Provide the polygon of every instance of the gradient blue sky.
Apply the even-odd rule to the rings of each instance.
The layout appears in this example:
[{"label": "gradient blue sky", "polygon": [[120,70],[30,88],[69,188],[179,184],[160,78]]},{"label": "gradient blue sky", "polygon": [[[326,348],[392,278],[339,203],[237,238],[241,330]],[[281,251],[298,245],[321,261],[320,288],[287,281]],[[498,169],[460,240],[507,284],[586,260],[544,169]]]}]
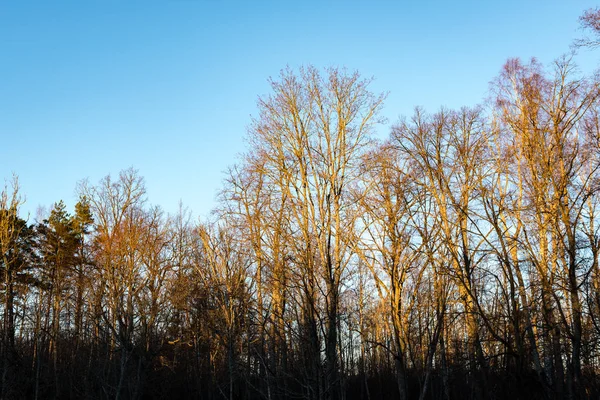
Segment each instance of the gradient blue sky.
[{"label": "gradient blue sky", "polygon": [[[9,179],[13,171],[20,177],[21,189],[27,200],[22,212],[33,220],[38,206],[49,207],[62,198],[71,209],[76,200],[75,185],[84,177],[95,183],[104,176],[134,166],[146,180],[149,201],[175,213],[180,199],[198,216],[206,216],[212,208],[227,167],[237,161],[237,155],[245,149],[244,137],[259,96],[270,93],[267,80],[287,65],[343,66],[375,79],[372,91],[390,91],[384,111],[390,123],[379,130],[383,138],[400,115],[410,115],[417,104],[432,112],[442,107],[473,106],[485,97],[490,83],[508,57],[537,58],[545,64],[567,51],[572,40],[579,35],[578,16],[597,3],[589,1],[349,1],[237,1],[201,0],[47,1],[41,2],[0,0],[0,179]],[[583,70],[590,71],[599,64],[600,52],[584,52],[577,57]]]}]

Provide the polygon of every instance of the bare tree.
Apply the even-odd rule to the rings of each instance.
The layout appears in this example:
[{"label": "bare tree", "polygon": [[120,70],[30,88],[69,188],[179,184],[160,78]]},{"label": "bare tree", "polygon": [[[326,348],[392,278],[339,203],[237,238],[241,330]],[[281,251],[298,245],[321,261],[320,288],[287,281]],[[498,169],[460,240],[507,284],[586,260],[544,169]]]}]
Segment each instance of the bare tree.
[{"label": "bare tree", "polygon": [[225,351],[226,357],[228,389],[224,394],[231,400],[242,395],[235,387],[235,382],[239,379],[238,366],[240,351],[240,344],[244,337],[244,331],[247,325],[246,318],[250,309],[251,289],[249,279],[250,273],[249,269],[250,265],[249,260],[239,246],[234,236],[227,226],[212,225],[203,225],[197,230],[202,243],[201,264],[197,264],[198,275],[203,281],[203,286],[208,290],[207,294],[210,313],[206,321],[222,347]]},{"label": "bare tree", "polygon": [[585,47],[594,49],[600,45],[600,9],[596,8],[590,8],[584,12],[584,14],[580,16],[579,20],[581,29],[587,34],[584,37],[577,39],[573,42],[573,47],[578,48]]},{"label": "bare tree", "polygon": [[28,253],[30,230],[26,222],[19,215],[19,208],[24,203],[19,193],[18,177],[14,176],[9,187],[6,183],[0,195],[0,267],[2,271],[3,310],[1,343],[2,371],[0,398],[10,397],[15,394],[10,392],[15,389],[12,382],[14,378],[13,373],[17,355],[15,347],[15,296],[19,279],[29,266]]},{"label": "bare tree", "polygon": [[522,241],[529,260],[534,266],[540,286],[545,327],[544,336],[547,380],[556,392],[562,393],[565,380],[561,345],[562,335],[566,333],[571,343],[571,355],[568,370],[567,388],[572,396],[578,396],[581,377],[582,315],[581,286],[590,272],[580,237],[580,228],[584,221],[590,198],[597,190],[595,184],[598,166],[593,143],[597,138],[586,133],[581,124],[590,110],[596,107],[599,95],[597,82],[575,77],[571,58],[564,57],[555,62],[554,77],[546,78],[538,63],[523,65],[516,60],[508,62],[497,85],[498,101],[503,121],[512,132],[518,150],[517,161],[524,198],[524,207],[528,211],[523,217]]},{"label": "bare tree", "polygon": [[110,352],[119,351],[119,372],[114,394],[118,400],[123,394],[127,380],[128,363],[133,353],[133,337],[136,323],[135,300],[143,288],[141,281],[141,255],[137,247],[142,239],[142,228],[140,223],[144,216],[141,208],[145,200],[145,187],[142,179],[133,169],[121,172],[118,180],[114,181],[108,176],[103,179],[98,186],[91,186],[86,182],[82,183],[79,191],[89,199],[91,209],[97,222],[95,239],[97,271],[97,279],[94,296],[94,310],[97,334],[106,326],[110,340]]},{"label": "bare tree", "polygon": [[362,244],[358,254],[372,272],[380,296],[389,303],[394,343],[394,356],[396,363],[397,383],[401,399],[408,399],[407,374],[407,365],[410,334],[409,329],[409,319],[417,306],[415,299],[425,267],[420,254],[419,241],[413,240],[417,232],[412,223],[417,197],[411,185],[412,179],[409,169],[402,163],[395,148],[385,143],[367,155],[363,177],[365,183],[358,189],[357,198],[361,205],[363,233],[357,238]]},{"label": "bare tree", "polygon": [[[354,230],[355,218],[351,212],[347,193],[350,183],[357,178],[359,157],[368,143],[370,131],[383,100],[383,96],[374,96],[367,89],[369,81],[361,80],[358,74],[350,74],[331,68],[325,78],[312,66],[301,70],[298,77],[289,70],[283,72],[280,81],[271,81],[273,95],[259,101],[260,115],[251,128],[251,139],[256,151],[264,155],[267,167],[283,172],[281,192],[290,200],[291,224],[297,233],[294,239],[297,264],[303,284],[303,310],[301,319],[305,325],[313,364],[311,368],[316,374],[308,395],[315,398],[339,398],[341,394],[341,383],[339,374],[338,337],[340,293],[344,273],[352,257],[351,240],[343,233]],[[320,367],[321,337],[323,338],[325,361],[324,370]],[[324,315],[320,315],[322,306]]]},{"label": "bare tree", "polygon": [[479,199],[478,184],[486,176],[489,167],[486,154],[488,137],[482,113],[479,109],[463,109],[457,113],[444,110],[430,117],[418,109],[410,123],[402,122],[394,128],[393,134],[394,142],[413,167],[421,173],[416,176],[428,199],[434,204],[436,214],[436,222],[440,229],[439,238],[443,243],[444,251],[449,257],[446,271],[454,280],[462,303],[467,330],[471,369],[479,375],[473,381],[480,392],[479,396],[487,397],[486,377],[488,368],[487,361],[482,344],[481,329],[485,321],[479,293],[483,290],[481,265],[485,259],[485,254],[482,250],[488,233],[487,228],[476,224]]}]

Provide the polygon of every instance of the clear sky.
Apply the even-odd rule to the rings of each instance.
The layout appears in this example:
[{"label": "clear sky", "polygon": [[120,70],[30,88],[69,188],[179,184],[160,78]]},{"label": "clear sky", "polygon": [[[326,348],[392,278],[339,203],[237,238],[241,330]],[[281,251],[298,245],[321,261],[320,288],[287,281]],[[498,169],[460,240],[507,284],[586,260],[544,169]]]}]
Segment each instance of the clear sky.
[{"label": "clear sky", "polygon": [[[259,96],[270,93],[267,81],[287,65],[343,66],[377,80],[370,86],[374,92],[390,91],[384,111],[390,123],[379,130],[383,138],[400,115],[410,115],[417,104],[432,112],[443,106],[454,108],[479,103],[486,95],[490,83],[508,57],[537,58],[545,64],[567,51],[572,40],[580,35],[578,18],[584,10],[598,4],[581,0],[425,1],[314,1],[134,0],[32,1],[0,0],[0,179],[7,180],[16,172],[27,200],[22,210],[33,220],[38,205],[48,207],[62,198],[72,210],[76,183],[85,177],[95,184],[104,176],[134,166],[146,180],[149,201],[175,213],[180,200],[198,216],[207,215],[215,205],[215,195],[221,187],[224,172],[245,148],[244,138]],[[600,52],[583,52],[578,58],[584,71],[600,64]]]}]

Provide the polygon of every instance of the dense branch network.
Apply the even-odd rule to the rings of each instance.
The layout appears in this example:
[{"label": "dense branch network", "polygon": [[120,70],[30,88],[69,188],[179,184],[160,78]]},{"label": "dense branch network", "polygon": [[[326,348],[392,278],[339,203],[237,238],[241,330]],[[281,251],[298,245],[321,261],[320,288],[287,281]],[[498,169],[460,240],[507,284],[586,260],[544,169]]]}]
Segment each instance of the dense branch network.
[{"label": "dense branch network", "polygon": [[[421,109],[394,125],[386,141],[373,139],[385,96],[371,93],[368,80],[342,69],[286,69],[271,84],[272,94],[259,100],[259,113],[249,129],[249,146],[240,163],[228,171],[213,219],[194,223],[186,209],[172,216],[147,203],[144,179],[134,170],[78,186],[80,199],[71,214],[62,201],[33,224],[18,216],[22,198],[16,178],[4,188],[0,197],[1,398],[80,398],[327,399],[378,398],[403,399],[504,398],[576,399],[600,397],[600,239],[598,219],[600,208],[600,81],[577,75],[571,57],[562,57],[547,72],[536,62],[508,61],[492,85],[492,101],[478,107],[428,113]],[[597,10],[583,16],[583,24],[597,32]]]}]

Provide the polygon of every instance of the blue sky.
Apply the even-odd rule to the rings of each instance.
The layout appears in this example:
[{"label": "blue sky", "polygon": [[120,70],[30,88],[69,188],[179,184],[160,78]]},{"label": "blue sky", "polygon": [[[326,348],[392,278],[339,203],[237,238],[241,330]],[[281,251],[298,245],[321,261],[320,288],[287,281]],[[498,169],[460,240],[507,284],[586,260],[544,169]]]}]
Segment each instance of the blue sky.
[{"label": "blue sky", "polygon": [[[107,174],[117,176],[120,170],[134,166],[146,180],[149,201],[175,213],[180,200],[198,216],[206,216],[215,205],[215,195],[220,188],[224,172],[245,148],[244,138],[260,95],[269,94],[268,77],[276,77],[282,68],[311,64],[318,67],[343,66],[375,79],[371,87],[374,92],[390,91],[383,112],[390,122],[377,132],[383,138],[400,115],[410,115],[417,104],[432,112],[442,107],[473,106],[485,98],[490,83],[508,57],[536,58],[546,64],[566,51],[574,38],[579,37],[578,16],[596,3],[589,1],[351,1],[321,1],[117,0],[51,1],[38,2],[5,0],[0,2],[0,179],[9,179],[14,171],[20,178],[21,190],[28,200],[21,210],[33,220],[38,206],[48,207],[62,199],[72,209],[77,181],[88,178],[93,184]],[[600,62],[600,52],[586,52],[577,56],[583,71],[590,71]]]}]

